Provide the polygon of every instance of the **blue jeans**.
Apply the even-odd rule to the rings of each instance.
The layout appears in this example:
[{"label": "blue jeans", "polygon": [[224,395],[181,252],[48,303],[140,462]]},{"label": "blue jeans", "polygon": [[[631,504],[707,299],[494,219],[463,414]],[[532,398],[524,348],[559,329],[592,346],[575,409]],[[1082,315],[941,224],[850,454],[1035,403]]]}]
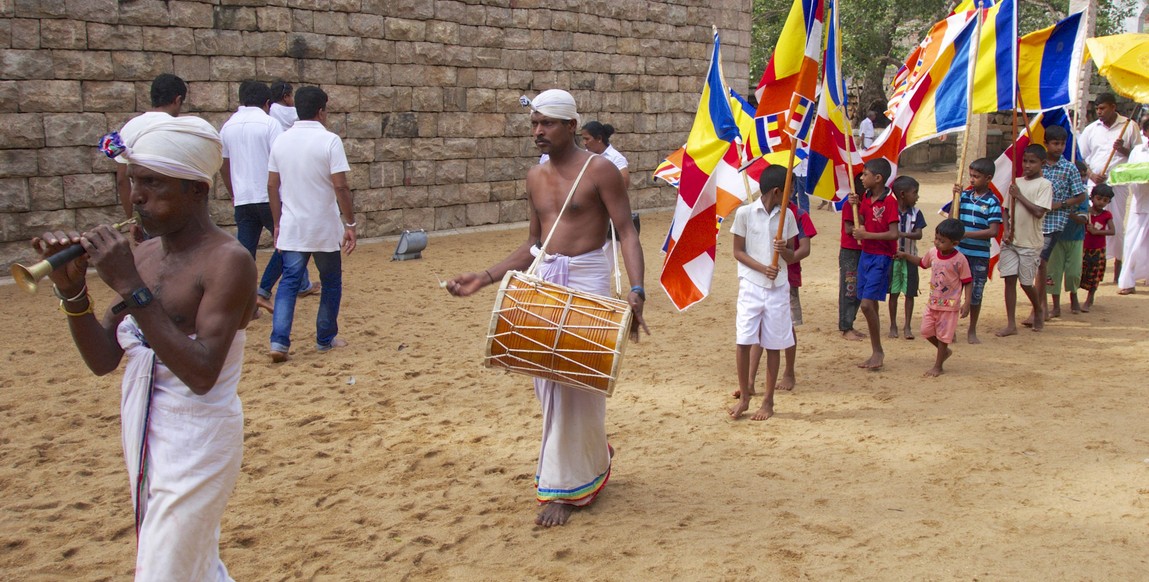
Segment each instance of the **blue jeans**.
[{"label": "blue jeans", "polygon": [[[246,248],[254,259],[261,234],[264,229],[273,233],[274,223],[270,209],[269,203],[256,203],[236,206],[234,210],[234,215],[237,228],[237,238],[242,246]],[[271,297],[272,289],[282,274],[282,258],[279,251],[274,251],[272,257],[266,266],[259,285],[258,292],[261,297],[267,298]],[[304,271],[301,289],[306,290],[312,286],[306,271]]]},{"label": "blue jeans", "polygon": [[314,257],[320,278],[321,293],[316,321],[316,338],[318,350],[329,350],[338,331],[337,319],[341,300],[342,277],[340,252],[319,252],[279,251],[282,256],[283,272],[274,304],[273,323],[270,341],[272,350],[287,353],[290,346],[290,339],[296,301],[310,258]]},{"label": "blue jeans", "polygon": [[795,180],[792,186],[792,196],[796,198],[798,207],[802,210],[808,213],[810,210],[810,198],[806,191],[806,186],[807,176],[803,176],[795,175]]}]

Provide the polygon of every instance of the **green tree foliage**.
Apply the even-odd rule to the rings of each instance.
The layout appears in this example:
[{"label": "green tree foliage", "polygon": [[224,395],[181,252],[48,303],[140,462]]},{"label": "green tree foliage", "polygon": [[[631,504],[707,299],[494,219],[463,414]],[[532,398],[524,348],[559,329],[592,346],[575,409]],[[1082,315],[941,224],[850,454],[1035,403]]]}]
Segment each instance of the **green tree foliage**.
[{"label": "green tree foliage", "polygon": [[[888,96],[888,80],[934,23],[944,18],[957,4],[956,0],[840,0],[840,20],[842,41],[842,69],[846,77],[851,98],[867,107],[875,103],[884,103]],[[754,0],[752,15],[750,69],[750,87],[756,87],[768,62],[794,0]],[[1067,15],[1069,0],[1019,0],[1019,33],[1023,35],[1051,25]],[[1096,37],[1120,32],[1124,22],[1137,8],[1136,0],[1099,0]]]}]

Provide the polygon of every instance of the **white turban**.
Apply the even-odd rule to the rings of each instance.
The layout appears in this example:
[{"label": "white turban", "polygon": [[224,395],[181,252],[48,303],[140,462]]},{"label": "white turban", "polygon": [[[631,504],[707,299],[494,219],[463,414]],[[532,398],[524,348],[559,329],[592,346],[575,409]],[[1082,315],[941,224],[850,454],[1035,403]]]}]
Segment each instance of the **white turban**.
[{"label": "white turban", "polygon": [[569,92],[559,89],[551,89],[542,92],[528,103],[531,110],[550,118],[564,120],[575,120],[577,125],[580,120],[574,98]]},{"label": "white turban", "polygon": [[179,179],[206,182],[210,187],[222,164],[222,143],[218,132],[205,120],[192,116],[159,118],[139,131],[124,143],[125,149],[121,155],[133,164],[137,164],[164,175]]}]

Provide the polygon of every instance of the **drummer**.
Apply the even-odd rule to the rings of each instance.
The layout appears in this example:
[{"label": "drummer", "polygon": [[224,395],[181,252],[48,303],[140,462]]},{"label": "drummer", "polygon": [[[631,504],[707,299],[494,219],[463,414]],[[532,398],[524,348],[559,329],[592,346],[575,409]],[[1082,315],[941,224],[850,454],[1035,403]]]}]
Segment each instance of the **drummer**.
[{"label": "drummer", "polygon": [[[529,101],[531,136],[540,151],[549,155],[549,160],[528,170],[526,182],[530,212],[528,238],[502,261],[483,270],[456,276],[447,282],[447,291],[456,296],[470,296],[485,286],[498,283],[507,271],[527,269],[544,238],[555,228],[538,275],[544,279],[585,292],[610,295],[610,259],[603,249],[611,219],[618,228],[622,255],[631,287],[626,299],[634,312],[631,340],[638,341],[638,327],[646,328],[642,313],[645,299],[643,253],[630,216],[631,209],[622,176],[613,163],[577,147],[574,140],[580,124],[574,97],[564,90],[550,89]],[[564,525],[574,509],[589,505],[601,491],[610,474],[613,449],[607,443],[605,424],[606,396],[547,381],[535,379],[535,390],[542,407],[543,433],[535,481],[538,501],[543,505],[534,522],[545,527]],[[573,188],[573,197],[566,203]]]}]

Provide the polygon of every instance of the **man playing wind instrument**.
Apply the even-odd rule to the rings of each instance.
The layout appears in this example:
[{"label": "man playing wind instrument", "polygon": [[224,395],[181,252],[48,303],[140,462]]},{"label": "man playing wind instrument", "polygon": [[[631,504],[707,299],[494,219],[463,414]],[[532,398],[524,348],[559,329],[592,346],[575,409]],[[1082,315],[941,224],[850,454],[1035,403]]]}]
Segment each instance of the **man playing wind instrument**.
[{"label": "man playing wind instrument", "polygon": [[[576,147],[574,139],[580,125],[574,97],[564,90],[551,89],[529,101],[531,136],[541,152],[550,156],[548,161],[529,169],[526,181],[529,209],[529,237],[504,260],[480,272],[459,275],[447,282],[447,291],[456,296],[470,296],[485,286],[498,283],[507,271],[527,269],[544,237],[558,221],[539,273],[542,279],[582,291],[609,296],[612,259],[604,249],[610,221],[616,226],[631,287],[627,300],[635,315],[630,337],[637,342],[639,326],[645,328],[642,312],[645,299],[643,253],[631,217],[630,205],[620,171],[609,161]],[[574,508],[590,505],[610,477],[612,450],[607,443],[605,424],[605,396],[551,382],[535,379],[535,392],[542,406],[543,434],[536,476],[537,499],[544,505],[534,523],[546,527],[565,524]],[[563,207],[573,185],[575,190],[568,206]],[[576,187],[576,178],[586,168]]]},{"label": "man playing wind instrument", "polygon": [[[243,414],[237,391],[243,359],[246,327],[255,308],[256,266],[249,253],[235,238],[215,225],[208,213],[208,195],[221,163],[221,143],[218,133],[202,118],[164,116],[144,127],[120,145],[116,136],[105,153],[124,156],[131,187],[131,204],[151,238],[133,249],[124,235],[104,225],[83,234],[51,231],[33,240],[33,246],[45,257],[73,244],[81,244],[87,254],[54,270],[50,275],[75,342],[87,366],[99,376],[115,371],[125,353],[128,359],[122,384],[122,439],[135,508],[138,547],[134,579],[152,581],[231,580],[219,557],[220,519],[240,472],[243,441]],[[124,299],[97,319],[85,278],[89,261],[104,282]]]}]

